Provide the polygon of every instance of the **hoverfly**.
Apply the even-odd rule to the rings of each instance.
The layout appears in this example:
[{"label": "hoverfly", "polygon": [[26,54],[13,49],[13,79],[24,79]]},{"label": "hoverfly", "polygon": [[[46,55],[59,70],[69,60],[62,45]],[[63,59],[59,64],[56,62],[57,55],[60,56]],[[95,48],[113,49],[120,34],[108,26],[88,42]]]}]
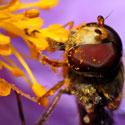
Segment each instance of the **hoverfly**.
[{"label": "hoverfly", "polygon": [[[30,49],[32,56],[42,63],[47,63],[53,68],[62,67],[62,71],[64,79],[58,83],[52,88],[47,91],[43,86],[36,81],[30,69],[22,57],[22,55],[11,45],[8,37],[1,35],[2,40],[5,39],[1,43],[1,54],[4,58],[9,64],[7,65],[2,59],[0,63],[0,67],[5,67],[11,71],[16,77],[23,77],[29,84],[31,88],[35,95],[35,98],[29,95],[24,93],[17,88],[11,84],[2,79],[1,79],[1,89],[4,94],[9,94],[12,88],[15,92],[16,90],[18,107],[22,124],[23,125],[25,124],[25,120],[23,114],[20,100],[18,94],[22,95],[36,103],[43,105],[47,105],[48,97],[54,94],[58,89],[62,87],[59,91],[50,105],[47,110],[40,119],[37,124],[38,125],[44,124],[47,120],[49,116],[58,102],[62,94],[65,93],[76,97],[80,115],[81,125],[111,125],[113,121],[110,115],[109,111],[116,109],[119,105],[121,99],[123,83],[123,74],[121,56],[122,58],[122,44],[119,35],[110,27],[104,24],[104,19],[102,16],[98,16],[98,21],[85,24],[72,29],[74,23],[70,22],[63,26],[56,24],[46,28],[40,29],[43,22],[40,18],[36,18],[39,16],[39,11],[33,9],[20,14],[14,15],[9,12],[19,9],[15,7],[11,7],[11,5],[15,6],[15,3],[20,3],[19,0],[12,0],[11,4],[1,7],[1,28],[13,34],[14,35],[22,37]],[[51,60],[46,56],[40,53],[40,52],[44,50],[51,50],[53,51],[60,50],[64,52],[64,61]],[[11,55],[11,51],[16,57],[22,65],[27,71],[31,79],[29,80],[25,75],[10,58],[5,58],[4,56]],[[46,9],[56,5],[58,1],[54,0],[51,4],[46,5],[47,1],[40,2],[42,1],[34,2],[34,4],[30,4],[30,7],[38,6],[43,4],[42,8]],[[21,4],[21,8],[29,7],[29,4]],[[61,39],[52,39],[59,34]],[[66,33],[65,27],[69,24],[69,29]],[[4,13],[3,9],[7,9],[9,6],[9,10]],[[57,30],[60,28],[59,32],[53,32],[53,29]],[[68,39],[67,41],[67,33],[71,32]],[[65,39],[61,36],[66,36]],[[34,24],[34,21],[38,21]],[[3,88],[4,85],[5,91]],[[65,31],[63,35],[63,31]]]},{"label": "hoverfly", "polygon": [[[68,41],[65,43],[60,43],[53,41],[57,44],[52,44],[55,46],[51,46],[56,50],[60,50],[64,51],[64,61],[57,61],[49,59],[43,55],[40,58],[41,62],[45,62],[54,67],[62,67],[63,72],[64,80],[56,84],[63,84],[64,88],[60,90],[48,108],[39,120],[37,125],[43,125],[45,121],[46,121],[56,105],[60,98],[63,93],[74,95],[76,98],[79,109],[81,125],[109,125],[113,124],[113,120],[111,117],[111,112],[116,109],[117,109],[120,103],[122,92],[124,78],[123,77],[123,67],[121,59],[122,55],[122,43],[120,38],[116,31],[111,27],[104,24],[104,18],[98,15],[97,22],[93,22],[82,25],[72,30],[71,30]],[[72,23],[69,23],[71,27]],[[51,89],[55,90],[56,88]],[[47,94],[44,96],[48,96]]]}]

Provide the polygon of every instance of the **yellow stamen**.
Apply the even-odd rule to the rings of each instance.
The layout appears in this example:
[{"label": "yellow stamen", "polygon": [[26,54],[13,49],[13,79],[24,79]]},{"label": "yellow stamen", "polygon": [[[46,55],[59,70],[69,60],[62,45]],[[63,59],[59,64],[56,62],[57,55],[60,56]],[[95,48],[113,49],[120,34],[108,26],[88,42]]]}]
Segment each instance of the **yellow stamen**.
[{"label": "yellow stamen", "polygon": [[12,49],[12,50],[14,54],[22,65],[26,70],[30,77],[32,82],[32,86],[31,86],[33,91],[35,95],[39,97],[43,96],[46,92],[46,90],[42,85],[37,82],[31,71],[29,67],[21,55],[20,53],[19,55],[19,51],[18,53],[15,48],[12,46],[11,45]]},{"label": "yellow stamen", "polygon": [[16,67],[13,67],[3,61],[0,61],[0,65],[1,65],[9,70],[13,75],[17,77],[24,76],[24,75],[23,71]]},{"label": "yellow stamen", "polygon": [[24,60],[22,56],[21,57],[21,53],[20,55],[18,51],[17,53],[17,51],[12,45],[11,47],[14,54],[22,65],[26,70],[29,75],[31,79],[32,83],[37,83],[37,82],[30,69],[26,62]]},{"label": "yellow stamen", "polygon": [[13,84],[10,84],[12,90],[16,91],[16,92],[22,96],[23,96],[28,99],[32,101],[37,103],[37,98],[35,97],[30,96],[30,95],[25,93],[18,88]]},{"label": "yellow stamen", "polygon": [[15,91],[19,94],[32,101],[37,103],[37,98],[35,97],[30,96],[30,95],[23,92],[13,84],[8,83],[7,81],[1,78],[0,79],[0,96],[6,96],[10,95],[11,91],[11,89]]},{"label": "yellow stamen", "polygon": [[12,59],[11,59],[7,56],[3,56],[3,57],[11,66],[16,67],[17,67],[17,66]]},{"label": "yellow stamen", "polygon": [[20,9],[29,8],[33,7],[37,7],[43,9],[48,9],[53,7],[57,5],[58,4],[58,0],[39,0],[38,2],[26,3],[24,3],[20,4]]},{"label": "yellow stamen", "polygon": [[9,95],[11,91],[11,87],[5,80],[0,78],[0,96],[8,96]]},{"label": "yellow stamen", "polygon": [[22,9],[30,8],[37,7],[41,9],[49,9],[57,5],[58,4],[58,0],[39,0],[36,2],[27,3],[23,3],[19,0],[10,0],[12,1],[7,4],[2,6],[0,6],[0,9],[1,11],[12,12]]},{"label": "yellow stamen", "polygon": [[10,71],[12,71],[12,67],[3,61],[0,61],[0,64],[4,67],[8,69]]},{"label": "yellow stamen", "polygon": [[10,0],[10,2],[4,3],[7,5],[4,5],[0,6],[0,10],[5,10],[15,7],[15,5],[19,4],[19,0]]},{"label": "yellow stamen", "polygon": [[[16,76],[22,76],[24,79],[29,85],[30,86],[32,86],[32,84],[30,80],[21,69],[18,68],[16,64],[13,60],[6,56],[4,58],[12,67],[13,65],[13,69],[11,66],[12,70],[10,71],[13,71],[13,74],[16,74]],[[19,69],[15,71],[14,71],[15,69]],[[20,72],[22,73],[19,73]],[[20,75],[21,74],[23,75]]]}]

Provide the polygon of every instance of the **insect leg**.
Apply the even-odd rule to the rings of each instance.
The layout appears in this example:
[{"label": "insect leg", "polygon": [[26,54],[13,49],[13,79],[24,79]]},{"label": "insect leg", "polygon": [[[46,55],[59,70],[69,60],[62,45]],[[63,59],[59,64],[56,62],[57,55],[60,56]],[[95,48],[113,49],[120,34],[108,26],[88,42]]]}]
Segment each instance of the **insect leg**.
[{"label": "insect leg", "polygon": [[23,110],[22,104],[20,96],[16,91],[15,93],[17,102],[19,115],[20,116],[21,124],[22,125],[26,125],[25,122],[25,120]]},{"label": "insect leg", "polygon": [[36,125],[43,125],[47,120],[51,114],[59,100],[60,100],[61,95],[63,94],[63,90],[60,90],[54,98],[52,102],[48,108],[43,114],[38,121]]},{"label": "insect leg", "polygon": [[64,80],[59,82],[50,89],[41,97],[37,98],[37,102],[40,104],[42,104],[44,99],[48,98],[48,97],[53,95],[59,88],[61,88],[64,83]]},{"label": "insect leg", "polygon": [[46,63],[53,67],[61,67],[65,65],[67,65],[67,63],[63,61],[61,61],[50,59],[46,56],[42,54],[41,55],[39,58],[39,59],[42,64],[46,64]]},{"label": "insect leg", "polygon": [[107,105],[108,109],[112,111],[116,110],[119,106],[122,98],[122,93],[123,92],[119,93],[118,97],[115,98],[112,102]]},{"label": "insect leg", "polygon": [[12,87],[10,88],[16,92],[16,93],[21,95],[22,96],[23,96],[28,99],[32,101],[33,102],[37,103],[37,98],[29,95],[30,94],[25,93],[22,91],[17,87],[13,84],[8,84]]},{"label": "insect leg", "polygon": [[62,26],[65,27],[69,26],[69,30],[71,30],[73,28],[74,24],[74,23],[75,22],[71,21],[67,23]]}]

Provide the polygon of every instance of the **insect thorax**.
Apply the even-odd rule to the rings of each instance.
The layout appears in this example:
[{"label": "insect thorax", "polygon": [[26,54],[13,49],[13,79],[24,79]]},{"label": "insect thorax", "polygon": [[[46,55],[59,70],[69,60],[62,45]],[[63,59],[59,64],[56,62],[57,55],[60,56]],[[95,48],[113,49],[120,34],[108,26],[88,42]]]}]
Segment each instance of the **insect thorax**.
[{"label": "insect thorax", "polygon": [[[106,106],[110,103],[113,103],[119,95],[121,95],[123,84],[124,79],[123,76],[123,70],[122,63],[121,65],[116,76],[111,80],[108,80],[108,79],[104,81],[104,79],[100,80],[97,79],[84,77],[84,75],[78,73],[72,70],[69,72],[69,76],[71,80],[71,84],[69,88],[70,88],[71,94],[75,95],[79,103],[86,107],[90,106],[90,108],[94,107],[96,105],[102,105]],[[118,105],[114,105],[117,107],[118,107]]]}]

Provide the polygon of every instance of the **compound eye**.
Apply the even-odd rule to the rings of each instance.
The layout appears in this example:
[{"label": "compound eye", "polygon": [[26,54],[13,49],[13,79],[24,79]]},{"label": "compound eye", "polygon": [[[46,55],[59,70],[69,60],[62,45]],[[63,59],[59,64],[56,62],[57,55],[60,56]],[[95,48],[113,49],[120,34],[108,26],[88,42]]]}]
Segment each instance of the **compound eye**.
[{"label": "compound eye", "polygon": [[[87,26],[87,30],[88,28],[90,29],[89,31],[94,28],[94,32],[95,32],[101,36],[103,36],[102,31],[105,30],[106,33],[108,33],[108,37],[107,37],[103,39],[99,39],[99,42],[92,41],[97,39],[91,39],[89,39],[89,35],[92,38],[93,38],[92,36],[95,34],[91,34],[91,32],[89,34],[87,37],[87,39],[83,39],[85,37],[80,37],[81,39],[75,39],[76,40],[84,41],[80,44],[70,49],[68,53],[68,62],[72,70],[74,70],[81,74],[82,74],[87,77],[93,77],[98,78],[98,76],[100,77],[107,78],[111,76],[113,78],[115,73],[117,73],[117,70],[119,66],[121,57],[122,55],[122,45],[121,40],[119,36],[115,30],[108,26],[104,24],[103,25],[103,20],[101,24],[101,22],[97,23],[88,23]],[[82,36],[82,35],[86,37],[87,34],[81,34],[83,33],[79,34]],[[86,41],[88,40],[91,40],[91,42]],[[102,29],[104,29],[103,30],[99,30]],[[78,42],[80,41],[76,41]],[[84,28],[85,30],[85,27]]]},{"label": "compound eye", "polygon": [[101,44],[88,44],[77,46],[71,49],[68,54],[68,59],[69,63],[72,68],[73,69],[79,72],[99,72],[97,71],[101,72],[102,71],[111,69],[111,68],[114,64],[118,62],[119,58],[118,55],[115,50],[112,43],[110,41],[109,43]]}]

